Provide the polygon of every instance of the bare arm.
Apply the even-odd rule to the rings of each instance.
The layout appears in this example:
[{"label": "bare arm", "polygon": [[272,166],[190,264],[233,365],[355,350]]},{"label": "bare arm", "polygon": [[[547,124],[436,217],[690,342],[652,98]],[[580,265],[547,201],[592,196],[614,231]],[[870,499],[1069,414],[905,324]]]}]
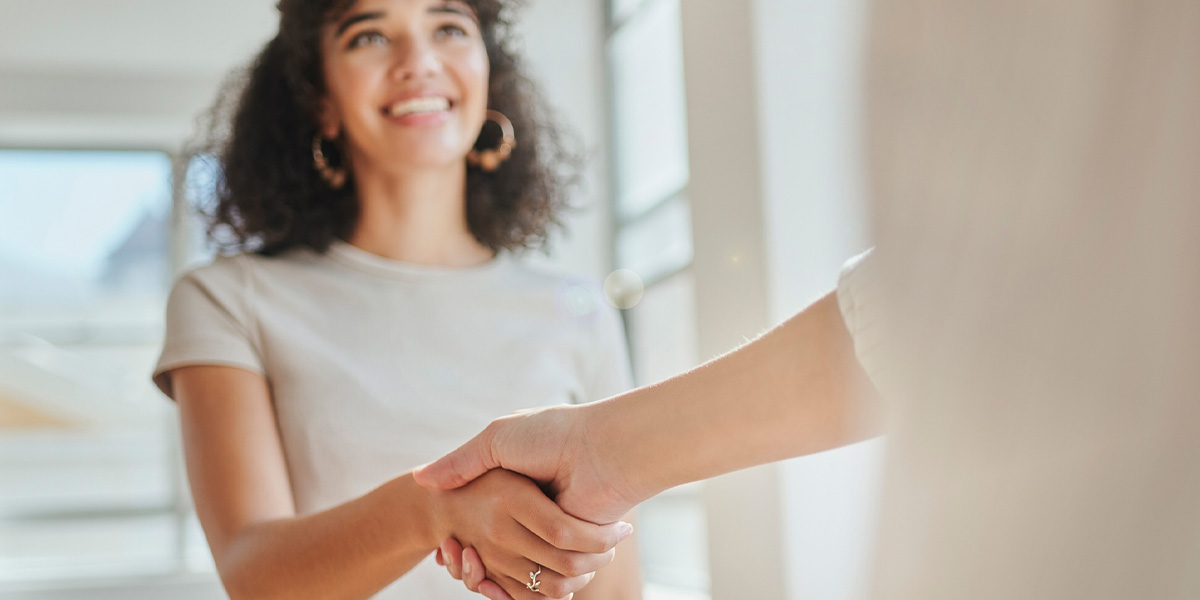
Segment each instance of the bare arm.
[{"label": "bare arm", "polygon": [[596,403],[524,412],[500,419],[462,448],[415,473],[420,484],[452,489],[493,468],[504,467],[549,484],[566,512],[592,522],[612,522],[638,503],[670,487],[759,464],[827,450],[879,435],[882,429],[882,401],[854,356],[853,342],[842,319],[835,294],[828,294],[764,336],[680,376]]},{"label": "bare arm", "polygon": [[771,331],[732,352],[660,384],[627,393],[595,406],[585,429],[595,448],[605,448],[615,471],[629,473],[629,493],[642,500],[674,486],[756,465],[829,450],[882,434],[882,402],[855,356],[853,341],[843,321],[835,294],[830,293]]},{"label": "bare arm", "polygon": [[[263,377],[242,369],[208,366],[179,368],[171,374],[179,406],[189,478],[198,513],[220,574],[232,599],[311,598],[368,598],[414,567],[448,535],[468,540],[496,564],[504,564],[506,572],[524,569],[523,557],[534,557],[547,563],[568,562],[575,568],[599,569],[612,559],[609,549],[617,543],[617,528],[600,528],[555,514],[553,505],[531,481],[502,472],[468,494],[431,493],[415,484],[410,474],[398,477],[361,497],[322,512],[298,517],[296,513],[268,386]],[[577,589],[590,578],[574,577],[553,582],[563,589]],[[557,550],[538,536],[553,534],[567,550]],[[514,589],[513,598],[534,598]]]}]

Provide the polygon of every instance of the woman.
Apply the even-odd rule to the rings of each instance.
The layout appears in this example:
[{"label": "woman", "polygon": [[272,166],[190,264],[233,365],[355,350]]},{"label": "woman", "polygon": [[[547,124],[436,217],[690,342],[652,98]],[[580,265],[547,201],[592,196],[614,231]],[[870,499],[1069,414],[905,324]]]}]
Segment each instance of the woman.
[{"label": "woman", "polygon": [[[170,295],[166,341],[154,381],[179,404],[190,487],[221,577],[232,598],[451,598],[472,596],[425,559],[443,540],[454,539],[477,552],[488,576],[516,600],[568,596],[588,583],[632,529],[628,524],[598,526],[568,517],[529,479],[502,471],[456,492],[430,492],[416,485],[408,471],[456,446],[494,417],[511,412],[533,397],[547,404],[598,399],[627,387],[628,375],[618,319],[583,282],[530,270],[505,253],[540,244],[563,202],[561,156],[554,133],[534,118],[540,105],[507,46],[499,0],[282,0],[280,32],[258,56],[238,101],[231,134],[219,153],[222,175],[211,233],[228,250],[243,251],[185,275]],[[626,551],[580,598],[640,598],[635,552]]]}]

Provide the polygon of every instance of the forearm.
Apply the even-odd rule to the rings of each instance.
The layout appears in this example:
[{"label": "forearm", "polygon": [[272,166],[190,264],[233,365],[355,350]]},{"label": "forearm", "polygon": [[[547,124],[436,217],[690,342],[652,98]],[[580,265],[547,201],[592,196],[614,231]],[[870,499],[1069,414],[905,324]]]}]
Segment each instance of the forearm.
[{"label": "forearm", "polygon": [[846,330],[834,294],[829,294],[780,326],[736,350],[684,374],[648,388],[639,389],[590,406],[585,429],[592,445],[611,459],[614,472],[627,475],[634,501],[640,501],[671,487],[760,464],[827,450],[879,435],[882,429],[882,402],[855,357],[852,338]]},{"label": "forearm", "polygon": [[245,528],[222,548],[214,549],[219,571],[232,600],[286,598],[367,599],[411,569],[434,550],[440,541],[431,526],[429,492],[415,484],[409,474],[389,482],[359,498],[319,513],[261,523]]}]

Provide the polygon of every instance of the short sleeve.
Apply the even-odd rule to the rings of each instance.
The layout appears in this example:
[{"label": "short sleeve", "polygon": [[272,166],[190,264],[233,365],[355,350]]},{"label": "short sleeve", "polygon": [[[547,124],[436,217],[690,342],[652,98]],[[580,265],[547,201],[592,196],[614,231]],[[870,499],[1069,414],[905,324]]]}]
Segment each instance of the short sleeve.
[{"label": "short sleeve", "polygon": [[594,342],[591,346],[593,371],[588,385],[586,402],[599,400],[620,394],[627,391],[633,387],[628,346],[626,340],[623,322],[618,312],[604,300],[600,300],[600,308],[597,312],[594,322],[593,336]]},{"label": "short sleeve", "polygon": [[264,374],[263,362],[250,308],[249,290],[244,272],[233,258],[220,258],[215,264],[188,273],[174,285],[167,303],[165,335],[162,351],[152,378],[160,390],[169,397],[174,398],[169,372],[179,367],[199,365],[232,366]]},{"label": "short sleeve", "polygon": [[856,357],[871,378],[878,386],[878,376],[881,370],[877,356],[880,344],[881,332],[876,277],[873,271],[874,260],[873,256],[874,248],[847,261],[839,277],[836,294],[839,307],[847,329],[853,340]]}]

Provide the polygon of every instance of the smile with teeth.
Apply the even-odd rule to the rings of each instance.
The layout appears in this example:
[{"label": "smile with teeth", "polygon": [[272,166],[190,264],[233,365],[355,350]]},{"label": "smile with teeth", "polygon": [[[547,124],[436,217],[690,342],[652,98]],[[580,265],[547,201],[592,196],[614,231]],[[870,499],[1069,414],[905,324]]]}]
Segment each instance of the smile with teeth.
[{"label": "smile with teeth", "polygon": [[441,97],[421,97],[414,98],[397,103],[385,108],[385,113],[394,117],[400,117],[412,114],[425,113],[441,112],[449,110],[451,104],[448,98]]}]

